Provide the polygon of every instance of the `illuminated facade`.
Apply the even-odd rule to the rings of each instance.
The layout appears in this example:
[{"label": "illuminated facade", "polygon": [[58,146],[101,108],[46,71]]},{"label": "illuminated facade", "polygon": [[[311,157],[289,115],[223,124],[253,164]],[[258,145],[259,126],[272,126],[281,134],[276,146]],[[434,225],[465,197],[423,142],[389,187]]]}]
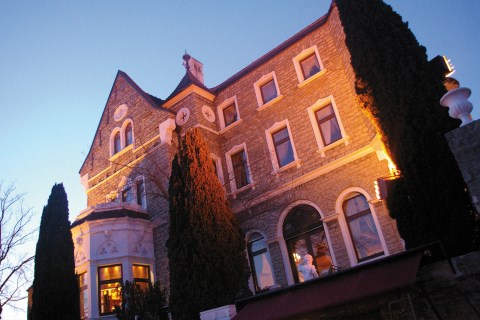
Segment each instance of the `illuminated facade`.
[{"label": "illuminated facade", "polygon": [[145,93],[125,72],[119,71],[116,77],[89,152],[79,172],[88,197],[88,208],[77,217],[72,228],[77,269],[82,281],[82,295],[87,317],[93,319],[109,315],[117,304],[122,281],[133,280],[141,282],[157,280],[168,286],[168,262],[166,248],[168,236],[168,202],[166,198],[171,161],[178,148],[178,136],[190,128],[199,127],[208,144],[218,177],[245,233],[251,272],[251,290],[258,293],[273,287],[285,287],[304,280],[298,266],[308,253],[320,277],[404,250],[394,222],[389,216],[384,202],[376,200],[373,180],[391,175],[391,167],[374,126],[357,105],[352,68],[337,8],[333,5],[327,14],[216,87],[208,88],[203,81],[203,65],[188,55],[184,56],[187,72],[171,95],[164,100]]}]

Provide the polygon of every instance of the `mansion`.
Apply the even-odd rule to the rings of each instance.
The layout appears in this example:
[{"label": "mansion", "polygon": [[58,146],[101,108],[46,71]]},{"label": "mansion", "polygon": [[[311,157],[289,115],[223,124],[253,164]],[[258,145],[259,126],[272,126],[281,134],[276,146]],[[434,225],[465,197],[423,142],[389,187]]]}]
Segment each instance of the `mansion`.
[{"label": "mansion", "polygon": [[244,232],[251,275],[250,288],[254,294],[291,286],[304,281],[304,276],[299,267],[304,256],[309,255],[320,278],[404,251],[403,243],[383,201],[377,199],[374,183],[377,179],[390,177],[395,171],[395,166],[389,159],[374,125],[358,105],[354,82],[355,77],[336,5],[332,3],[328,13],[221,83],[211,88],[205,86],[203,65],[189,54],[184,54],[185,75],[167,98],[158,98],[145,92],[122,70],[117,73],[89,151],[80,170],[81,182],[88,196],[87,207],[73,221],[71,230],[75,246],[76,271],[80,278],[81,300],[84,319],[114,319],[113,308],[121,305],[121,284],[127,280],[146,284],[157,280],[168,288],[169,270],[166,243],[169,237],[168,184],[172,159],[177,152],[181,136],[190,128],[199,128],[210,149],[212,162],[230,203]]}]

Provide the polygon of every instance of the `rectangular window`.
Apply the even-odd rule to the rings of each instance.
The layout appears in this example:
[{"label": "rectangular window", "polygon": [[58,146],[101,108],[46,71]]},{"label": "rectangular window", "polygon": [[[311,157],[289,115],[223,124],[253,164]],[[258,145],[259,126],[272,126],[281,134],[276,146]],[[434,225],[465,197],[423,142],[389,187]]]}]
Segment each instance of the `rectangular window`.
[{"label": "rectangular window", "polygon": [[272,134],[272,138],[279,166],[282,167],[294,161],[294,154],[291,141],[289,136],[287,127],[285,127]]},{"label": "rectangular window", "polygon": [[277,93],[276,86],[273,78],[271,80],[260,86],[261,95],[262,95],[263,104],[265,104],[277,97]]},{"label": "rectangular window", "polygon": [[141,265],[136,265],[134,264],[132,268],[133,268],[133,279],[136,284],[143,290],[147,290],[149,286],[150,282],[150,268],[149,266]]},{"label": "rectangular window", "polygon": [[302,60],[301,59],[300,64],[303,76],[305,80],[309,78],[314,75],[320,71],[320,65],[315,53],[314,51],[313,53],[308,56]]},{"label": "rectangular window", "polygon": [[145,186],[144,181],[140,181],[138,182],[137,183],[137,204],[143,207],[144,208],[146,208],[146,203]]},{"label": "rectangular window", "polygon": [[234,102],[228,106],[222,109],[225,124],[225,128],[226,127],[235,122],[238,120],[237,110]]},{"label": "rectangular window", "polygon": [[88,292],[87,277],[86,279],[87,273],[85,272],[78,275],[79,288],[80,292],[80,319],[87,319],[88,317]]},{"label": "rectangular window", "polygon": [[100,315],[104,315],[113,314],[116,306],[121,307],[122,301],[122,265],[111,265],[113,266],[98,267],[98,287],[99,303]]},{"label": "rectangular window", "polygon": [[233,168],[234,176],[236,184],[236,188],[239,189],[249,184],[250,183],[249,178],[248,171],[247,173],[246,158],[245,151],[243,150],[241,151],[236,153],[231,156],[231,159]]},{"label": "rectangular window", "polygon": [[252,275],[254,282],[255,290],[257,293],[264,289],[268,288],[274,285],[273,269],[271,262],[270,255],[267,249],[267,245],[265,240],[262,236],[257,239],[253,240],[249,242],[247,246],[249,255],[250,263],[252,270]]},{"label": "rectangular window", "polygon": [[333,108],[334,107],[330,104],[326,106],[316,111],[315,110],[315,115],[322,138],[324,146],[328,146],[334,142],[340,140],[342,137],[341,131],[336,117]]}]

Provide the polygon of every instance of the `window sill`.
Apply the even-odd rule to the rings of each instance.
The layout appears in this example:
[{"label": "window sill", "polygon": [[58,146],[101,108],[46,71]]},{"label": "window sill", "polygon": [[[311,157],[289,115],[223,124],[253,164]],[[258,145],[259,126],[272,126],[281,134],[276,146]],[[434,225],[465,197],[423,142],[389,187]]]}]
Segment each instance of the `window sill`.
[{"label": "window sill", "polygon": [[221,130],[217,133],[222,134],[243,122],[243,119],[238,119],[238,120],[227,126],[221,129]]},{"label": "window sill", "polygon": [[323,69],[314,75],[310,77],[309,78],[304,80],[297,85],[298,88],[300,88],[308,84],[316,79],[320,77],[326,73],[326,69]]},{"label": "window sill", "polygon": [[290,163],[279,168],[275,168],[273,172],[272,171],[272,175],[276,175],[289,169],[294,167],[299,168],[301,167],[301,163],[300,159],[296,159]]},{"label": "window sill", "polygon": [[257,109],[257,111],[261,111],[268,108],[274,104],[279,101],[283,98],[283,95],[280,95],[266,103],[261,106],[260,105]]},{"label": "window sill", "polygon": [[255,190],[255,182],[251,182],[251,183],[247,185],[233,191],[229,194],[234,198],[232,199],[236,199],[237,195],[242,192],[246,191],[250,189]]},{"label": "window sill", "polygon": [[347,136],[325,147],[319,149],[317,152],[318,154],[319,152],[322,157],[325,157],[325,152],[338,146],[342,144],[344,144],[346,147],[349,143],[349,136]]},{"label": "window sill", "polygon": [[133,144],[131,144],[129,145],[118,152],[110,157],[109,160],[109,161],[113,162],[115,160],[123,154],[133,149]]}]

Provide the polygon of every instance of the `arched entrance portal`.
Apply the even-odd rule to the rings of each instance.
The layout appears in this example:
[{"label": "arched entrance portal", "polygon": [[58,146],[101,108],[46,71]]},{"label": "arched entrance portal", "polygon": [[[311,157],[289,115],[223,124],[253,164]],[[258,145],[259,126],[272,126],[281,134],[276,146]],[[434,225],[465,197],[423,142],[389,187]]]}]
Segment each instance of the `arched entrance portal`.
[{"label": "arched entrance portal", "polygon": [[296,283],[304,281],[302,273],[300,273],[298,268],[303,262],[303,258],[307,253],[313,257],[313,264],[316,268],[320,276],[328,274],[332,266],[332,260],[322,220],[318,211],[310,205],[303,204],[293,208],[286,217],[283,224],[283,234],[286,244],[293,276]]}]

